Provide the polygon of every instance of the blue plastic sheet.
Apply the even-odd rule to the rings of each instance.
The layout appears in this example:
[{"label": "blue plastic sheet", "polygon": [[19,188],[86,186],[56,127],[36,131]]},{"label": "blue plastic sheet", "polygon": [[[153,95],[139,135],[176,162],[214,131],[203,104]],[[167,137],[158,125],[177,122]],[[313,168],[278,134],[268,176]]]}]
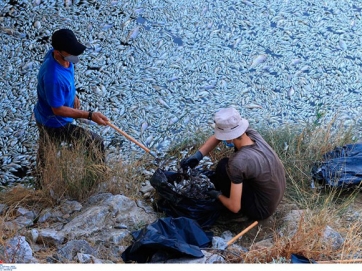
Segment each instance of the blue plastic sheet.
[{"label": "blue plastic sheet", "polygon": [[312,176],[314,181],[322,185],[333,187],[341,187],[346,188],[359,185],[362,179],[362,143],[352,144],[345,145],[341,147],[336,147],[334,150],[323,155],[323,161],[315,164],[312,170]]},{"label": "blue plastic sheet", "polygon": [[212,233],[207,233],[203,231],[197,222],[191,219],[183,217],[177,218],[172,218],[168,217],[159,219],[155,222],[138,231],[133,232],[132,235],[135,240],[133,244],[126,249],[122,254],[122,258],[125,263],[132,262],[143,263],[164,261],[171,258],[178,258],[184,256],[189,256],[197,258],[200,258],[204,256],[200,248],[204,248],[210,246],[212,242]]},{"label": "blue plastic sheet", "polygon": [[313,264],[317,262],[313,260],[300,255],[292,254],[291,257],[291,263],[298,264],[309,264],[313,263]]}]

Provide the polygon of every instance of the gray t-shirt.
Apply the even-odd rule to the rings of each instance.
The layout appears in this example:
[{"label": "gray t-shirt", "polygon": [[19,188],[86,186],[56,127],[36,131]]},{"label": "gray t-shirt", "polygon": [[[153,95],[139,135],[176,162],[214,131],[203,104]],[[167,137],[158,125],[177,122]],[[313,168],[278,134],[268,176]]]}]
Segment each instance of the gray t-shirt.
[{"label": "gray t-shirt", "polygon": [[284,166],[274,151],[258,132],[249,128],[245,133],[256,143],[248,146],[244,146],[236,152],[232,154],[229,160],[227,168],[227,173],[231,181],[236,184],[248,182],[246,183],[255,195],[254,203],[256,208],[270,214],[275,211],[285,192],[286,182]]}]

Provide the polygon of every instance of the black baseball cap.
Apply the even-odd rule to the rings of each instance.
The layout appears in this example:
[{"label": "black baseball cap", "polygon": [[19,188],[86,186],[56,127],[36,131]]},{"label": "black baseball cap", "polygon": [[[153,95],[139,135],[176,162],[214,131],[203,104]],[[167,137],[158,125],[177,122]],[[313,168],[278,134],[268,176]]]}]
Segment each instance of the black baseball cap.
[{"label": "black baseball cap", "polygon": [[52,36],[52,45],[55,50],[58,50],[65,51],[70,54],[73,55],[77,56],[83,53],[86,48],[86,46],[85,46],[78,41],[75,35],[72,30],[68,29],[62,29],[55,31]]}]

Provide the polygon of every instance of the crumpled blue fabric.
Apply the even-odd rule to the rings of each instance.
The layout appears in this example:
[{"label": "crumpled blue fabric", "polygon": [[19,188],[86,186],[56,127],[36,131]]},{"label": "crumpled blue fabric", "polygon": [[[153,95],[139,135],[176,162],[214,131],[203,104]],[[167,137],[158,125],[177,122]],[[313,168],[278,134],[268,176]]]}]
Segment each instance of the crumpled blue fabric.
[{"label": "crumpled blue fabric", "polygon": [[198,223],[194,220],[184,217],[174,218],[168,217],[166,218],[162,218],[138,231],[133,232],[132,235],[135,240],[133,244],[126,249],[122,254],[122,258],[125,263],[132,262],[142,263],[153,262],[157,262],[155,259],[155,255],[164,255],[163,260],[185,256],[200,258],[204,256],[200,248],[208,247],[212,242],[212,234],[204,232]]},{"label": "crumpled blue fabric", "polygon": [[318,263],[315,260],[306,258],[306,257],[300,255],[292,254],[291,255],[291,263],[294,264],[313,264]]},{"label": "crumpled blue fabric", "polygon": [[348,144],[340,147],[336,147],[333,151],[324,154],[322,162],[315,163],[314,167],[312,169],[312,174],[313,180],[323,185],[334,187],[345,187],[343,188],[359,185],[362,179],[362,143],[357,143],[355,144]]}]

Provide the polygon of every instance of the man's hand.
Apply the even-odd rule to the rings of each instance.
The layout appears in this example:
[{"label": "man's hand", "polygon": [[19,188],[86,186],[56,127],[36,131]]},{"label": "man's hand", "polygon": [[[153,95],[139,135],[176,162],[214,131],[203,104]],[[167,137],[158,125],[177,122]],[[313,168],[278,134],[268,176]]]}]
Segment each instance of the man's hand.
[{"label": "man's hand", "polygon": [[206,193],[209,197],[214,199],[218,199],[219,196],[223,194],[222,193],[221,191],[214,190],[210,190],[206,192]]},{"label": "man's hand", "polygon": [[182,159],[180,163],[181,168],[185,170],[189,167],[191,168],[195,168],[199,163],[200,161],[203,157],[202,153],[199,151],[197,151],[197,152],[189,157]]},{"label": "man's hand", "polygon": [[108,124],[109,120],[108,118],[101,113],[99,112],[93,112],[92,115],[92,121],[93,121],[100,125],[104,125],[104,126]]},{"label": "man's hand", "polygon": [[78,97],[76,96],[75,95],[74,105],[74,109],[80,109],[80,101]]}]

